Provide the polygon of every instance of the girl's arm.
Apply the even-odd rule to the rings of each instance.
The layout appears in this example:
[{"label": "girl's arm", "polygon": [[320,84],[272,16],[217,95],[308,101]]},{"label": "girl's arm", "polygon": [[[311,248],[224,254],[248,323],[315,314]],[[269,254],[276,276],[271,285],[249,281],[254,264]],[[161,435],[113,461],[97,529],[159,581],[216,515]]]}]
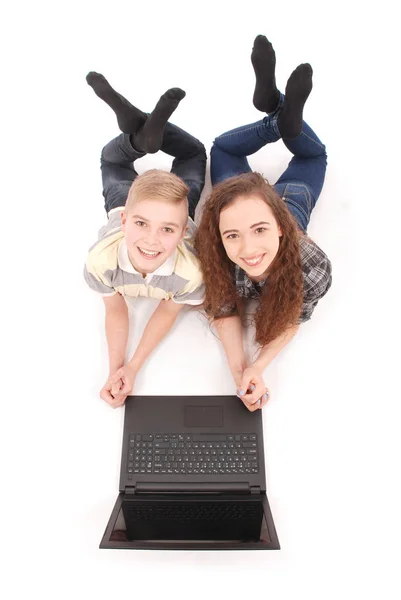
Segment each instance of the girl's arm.
[{"label": "girl's arm", "polygon": [[[267,345],[262,347],[258,357],[251,366],[244,370],[240,388],[243,394],[240,394],[243,401],[246,405],[248,409],[252,411],[262,407],[268,402],[268,395],[266,395],[266,387],[263,378],[263,372],[270,363],[279,353],[293,338],[299,329],[299,324],[289,328],[282,334],[276,338]],[[250,393],[245,393],[252,385],[254,390]],[[259,403],[259,398],[262,401]]]},{"label": "girl's arm", "polygon": [[223,345],[231,373],[238,388],[239,387],[246,364],[245,356],[243,348],[242,329],[241,320],[239,316],[231,316],[224,318],[216,319],[213,323],[217,331],[219,337]]},{"label": "girl's arm", "polygon": [[267,346],[262,347],[258,357],[254,362],[252,366],[262,373],[265,369],[270,363],[279,353],[293,338],[296,334],[299,328],[298,324],[289,328],[282,334],[269,343]]}]

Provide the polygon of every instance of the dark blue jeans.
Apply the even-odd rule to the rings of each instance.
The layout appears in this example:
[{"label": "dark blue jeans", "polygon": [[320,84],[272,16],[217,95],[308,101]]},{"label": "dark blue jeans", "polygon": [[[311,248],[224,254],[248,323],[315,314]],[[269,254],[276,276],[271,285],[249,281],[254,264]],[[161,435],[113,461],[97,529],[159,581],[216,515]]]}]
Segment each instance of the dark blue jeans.
[{"label": "dark blue jeans", "polygon": [[[206,155],[205,147],[200,141],[173,124],[167,123],[164,132],[161,150],[167,154],[174,157],[171,172],[183,179],[189,189],[188,197],[189,207],[189,215],[194,219],[195,210],[205,183]],[[134,168],[134,161],[144,156],[144,152],[137,151],[132,145],[128,134],[122,134],[112,140],[103,148],[101,156],[101,167],[103,186],[103,195],[105,199],[105,208],[107,213],[114,208],[125,206],[129,190],[133,182],[138,175]]]},{"label": "dark blue jeans", "polygon": [[[295,138],[282,140],[290,152],[294,155],[285,171],[273,187],[284,200],[302,230],[306,231],[312,211],[323,187],[327,162],[327,156],[325,147],[309,126],[303,121],[302,132]],[[284,97],[281,93],[279,104],[275,112],[255,123],[234,129],[216,138],[211,151],[211,177],[213,185],[227,178],[251,171],[247,158],[265,145],[276,141],[281,138],[277,123],[278,116],[282,108]]]}]

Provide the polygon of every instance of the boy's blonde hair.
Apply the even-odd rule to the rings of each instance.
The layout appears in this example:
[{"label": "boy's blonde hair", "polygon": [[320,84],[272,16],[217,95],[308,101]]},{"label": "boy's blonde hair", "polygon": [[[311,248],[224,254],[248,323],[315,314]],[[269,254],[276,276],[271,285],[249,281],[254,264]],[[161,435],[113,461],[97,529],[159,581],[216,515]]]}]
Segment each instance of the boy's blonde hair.
[{"label": "boy's blonde hair", "polygon": [[188,203],[187,198],[189,189],[182,179],[172,173],[156,169],[152,169],[137,177],[134,181],[129,191],[126,206],[126,212],[128,212],[136,201],[147,200],[157,200],[164,201],[168,203],[179,203],[184,202]]}]

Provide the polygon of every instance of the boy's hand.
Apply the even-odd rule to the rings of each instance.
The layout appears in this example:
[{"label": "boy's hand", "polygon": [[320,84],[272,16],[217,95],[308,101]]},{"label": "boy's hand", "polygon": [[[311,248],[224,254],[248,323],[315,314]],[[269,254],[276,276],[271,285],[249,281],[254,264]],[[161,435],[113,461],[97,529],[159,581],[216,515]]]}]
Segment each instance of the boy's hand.
[{"label": "boy's hand", "polygon": [[100,393],[100,397],[112,407],[115,408],[123,406],[127,396],[132,390],[135,378],[135,370],[127,365],[126,366],[119,368],[116,372],[109,376]]},{"label": "boy's hand", "polygon": [[108,379],[103,387],[100,392],[100,397],[106,402],[113,408],[119,407],[123,405],[128,394],[121,394],[120,391],[122,384],[123,386],[121,379],[119,384],[116,382],[112,383],[110,375]]},{"label": "boy's hand", "polygon": [[115,374],[108,378],[112,385],[112,395],[120,396],[124,395],[125,397],[131,393],[133,388],[136,375],[135,369],[129,365],[125,365],[117,370]]},{"label": "boy's hand", "polygon": [[252,412],[263,407],[267,402],[269,398],[269,392],[265,385],[261,373],[254,367],[248,367],[243,372],[240,385],[238,386],[237,395],[244,403],[247,408]]}]

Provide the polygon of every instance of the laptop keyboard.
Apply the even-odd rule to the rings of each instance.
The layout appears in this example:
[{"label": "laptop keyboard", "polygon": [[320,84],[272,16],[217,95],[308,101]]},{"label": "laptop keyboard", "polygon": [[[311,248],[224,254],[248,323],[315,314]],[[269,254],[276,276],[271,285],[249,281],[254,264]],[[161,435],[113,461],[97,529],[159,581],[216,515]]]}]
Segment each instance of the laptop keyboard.
[{"label": "laptop keyboard", "polygon": [[233,434],[229,435],[205,434],[176,434],[172,433],[160,434],[138,434],[132,433],[130,436],[127,465],[128,479],[132,479],[132,474],[139,473],[172,474],[221,474],[258,473],[259,469],[256,434]]}]

